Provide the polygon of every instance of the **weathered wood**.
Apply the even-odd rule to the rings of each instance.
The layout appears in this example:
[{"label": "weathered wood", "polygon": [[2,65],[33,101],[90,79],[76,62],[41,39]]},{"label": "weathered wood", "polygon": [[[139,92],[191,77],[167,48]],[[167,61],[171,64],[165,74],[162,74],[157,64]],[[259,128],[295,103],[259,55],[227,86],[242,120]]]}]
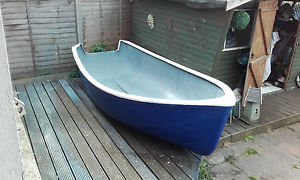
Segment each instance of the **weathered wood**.
[{"label": "weathered wood", "polygon": [[28,5],[28,1],[26,1],[26,11],[28,19],[28,24],[29,28],[28,29],[30,40],[31,45],[30,47],[30,51],[32,55],[33,69],[33,74],[36,74],[37,72],[35,61],[34,50],[34,46],[32,40],[32,30],[30,18],[30,13]]},{"label": "weathered wood", "polygon": [[[295,112],[300,112],[300,107],[299,100],[290,94],[281,94],[283,95],[278,94],[274,94],[274,96],[278,98],[280,102],[280,99],[285,105],[286,106],[295,110]],[[296,97],[300,95],[300,94],[299,92],[296,96]]]},{"label": "weathered wood", "polygon": [[147,136],[140,133],[136,133],[136,136],[137,138],[155,158],[159,161],[168,172],[176,179],[191,179],[194,177],[188,177],[182,169],[175,163],[172,160],[166,153],[162,151],[158,145],[157,141],[162,141],[151,137]]},{"label": "weathered wood", "polygon": [[25,120],[27,129],[32,146],[39,169],[41,176],[45,179],[56,179],[57,176],[56,171],[54,167],[44,139],[35,115],[30,101],[29,100],[27,93],[24,86],[22,85],[18,85],[17,84],[16,89],[19,93],[19,99],[25,103],[26,116],[25,114],[24,119]]},{"label": "weathered wood", "polygon": [[[140,178],[129,163],[125,157],[119,150],[107,133],[106,133],[104,129],[99,123],[86,106],[80,101],[78,103],[76,100],[76,105],[79,110],[84,117],[87,122],[92,129],[95,134],[101,142],[104,147],[112,159],[120,170],[125,176],[126,179],[138,179]],[[72,87],[67,84],[62,85],[66,89],[64,90],[68,89],[67,93],[71,96],[73,100],[75,99],[73,95],[72,94],[76,92],[70,92],[71,88]],[[72,84],[71,81],[70,84]]]},{"label": "weathered wood", "polygon": [[128,1],[123,1],[117,0],[108,2],[106,1],[88,1],[78,0],[78,3],[80,3],[79,11],[81,16],[80,22],[82,23],[80,25],[83,39],[84,47],[87,49],[92,49],[90,48],[96,44],[104,42],[110,42],[108,43],[116,44],[119,39],[124,37],[128,38],[130,35],[130,31],[123,31],[123,29],[131,29],[131,21],[125,22],[122,20],[127,19],[131,19],[131,3]]},{"label": "weathered wood", "polygon": [[164,141],[155,141],[155,137],[154,139],[155,143],[160,149],[163,152],[179,167],[189,176],[189,178],[193,179],[195,177],[195,173],[197,170],[199,163],[200,160],[198,156],[184,148]]},{"label": "weathered wood", "polygon": [[240,125],[242,127],[246,129],[253,128],[254,126],[248,124],[240,120],[234,120],[235,123]]},{"label": "weathered wood", "polygon": [[[111,122],[118,131],[126,140],[129,144],[135,151],[140,157],[147,165],[151,170],[158,178],[159,179],[175,179],[153,156],[137,139],[137,137],[135,137],[133,133],[132,133],[122,125],[119,124],[119,125],[115,122]],[[111,120],[114,121],[116,120]]]},{"label": "weathered wood", "polygon": [[75,0],[75,6],[76,20],[77,36],[77,42],[82,43],[83,43],[83,39],[82,26],[81,20],[80,5],[80,0]]},{"label": "weathered wood", "polygon": [[[267,107],[272,107],[272,109],[268,108],[264,109],[266,110],[270,112],[270,111],[275,114],[278,113],[282,114],[286,116],[287,116],[292,113],[293,113],[293,110],[292,110],[285,106],[285,104],[282,105],[281,101],[276,100],[274,96],[271,96],[273,97],[267,99],[268,102],[264,104]],[[277,111],[274,111],[275,110]]]},{"label": "weathered wood", "polygon": [[200,160],[189,151],[183,148],[155,138],[145,135],[141,135],[141,133],[137,133],[139,134],[136,136],[155,157],[159,161],[160,161],[163,166],[172,174],[175,179],[194,179],[195,173],[198,167],[199,161]]},{"label": "weathered wood", "polygon": [[[97,119],[99,123],[100,123],[109,135],[113,140],[120,150],[128,160],[142,178],[143,179],[157,179],[153,173],[149,169],[135,152],[120,135],[110,123],[107,119],[105,115],[98,109],[84,92],[81,88],[82,88],[80,81],[79,79],[76,79],[76,83],[81,86],[79,89],[79,87],[75,88],[74,89],[78,95],[91,112]],[[75,87],[77,86],[72,86]]]},{"label": "weathered wood", "polygon": [[[69,112],[73,109],[67,109],[67,105],[64,105],[57,93],[61,93],[59,91],[55,91],[50,82],[43,82],[43,86],[44,86],[47,92],[47,93],[56,109],[64,124],[73,141],[89,172],[94,179],[96,179],[103,176],[103,172],[102,168],[100,164],[97,160],[84,137],[80,131],[80,130],[76,124],[73,120]],[[92,131],[91,129],[88,130]]]},{"label": "weathered wood", "polygon": [[[86,130],[91,128],[87,122],[86,123],[86,118],[82,113],[84,112],[80,109],[78,109],[78,107],[77,103],[81,103],[77,96],[75,95],[77,94],[69,94],[67,93],[72,93],[72,89],[67,89],[66,87],[62,87],[57,83],[59,82],[53,82],[54,89],[55,89],[60,92],[58,94],[64,103],[69,105],[68,108],[72,110],[70,113],[74,120],[81,130],[81,131],[86,138],[87,141],[104,170],[108,177],[108,178],[115,179],[124,179],[123,175],[121,173],[103,146],[100,139],[95,135],[94,131],[88,131]],[[74,110],[77,109],[79,110],[79,112]],[[77,97],[77,99],[73,99],[76,98]]]},{"label": "weathered wood", "polygon": [[269,55],[269,47],[275,19],[278,4],[278,0],[260,0],[258,7],[258,14],[256,20],[255,28],[251,48],[247,70],[243,94],[242,103],[244,107],[246,104],[246,98],[249,88],[261,88],[262,84],[263,75],[264,73],[266,60]]},{"label": "weathered wood", "polygon": [[223,130],[222,135],[222,137],[226,137],[227,136],[231,134],[227,132],[228,131]]},{"label": "weathered wood", "polygon": [[[58,82],[43,82],[41,87],[40,83],[33,84],[42,103],[43,107],[52,123],[55,131],[61,126],[59,119],[61,120],[68,133],[87,168],[91,172],[92,167],[88,168],[88,158],[84,158],[85,149],[91,149],[94,154],[97,149],[93,147],[84,148],[90,144],[97,141],[109,156],[117,168],[125,179],[140,179],[141,176],[144,179],[156,179],[155,175],[159,178],[166,179],[194,179],[199,162],[199,158],[188,151],[184,149],[142,134],[128,128],[113,120],[98,109],[87,96],[82,89],[82,85],[79,79],[69,79]],[[265,132],[269,129],[277,128],[283,125],[295,122],[300,121],[300,112],[296,113],[296,108],[293,108],[293,114],[279,118],[276,114],[270,117],[274,118],[269,121],[262,121],[249,125],[239,120],[233,120],[232,124],[224,128],[230,133],[227,137],[222,137],[218,147],[220,147],[224,141],[235,141],[240,140],[249,135]],[[279,105],[281,106],[287,102],[286,98],[294,101],[287,103],[287,107],[292,106],[294,102],[298,102],[299,93],[293,92],[292,96],[288,93],[283,96],[279,96],[279,94],[273,94],[263,98],[268,110],[261,113],[269,113],[274,109],[272,105],[280,100]],[[153,172],[149,171],[148,167],[144,165],[140,167],[132,159],[135,153],[141,156],[136,159],[148,165]],[[95,141],[84,140],[90,138],[90,136],[94,136]],[[117,128],[118,132],[110,125],[110,121]],[[91,131],[92,134],[84,133],[85,129]],[[156,175],[143,174],[148,171],[155,174]],[[120,134],[124,137],[131,147],[129,147]],[[103,166],[106,173],[109,166]],[[97,164],[102,163],[98,156],[99,163],[95,157]],[[277,111],[284,111],[285,109],[281,108]],[[79,145],[83,143],[87,144],[85,146]],[[59,133],[57,131],[56,135],[59,137]],[[132,151],[133,148],[136,152]],[[65,130],[60,131],[65,132]]]},{"label": "weathered wood", "polygon": [[26,89],[29,98],[39,126],[43,135],[43,136],[39,138],[44,138],[51,157],[56,170],[59,177],[69,179],[74,179],[73,173],[68,164],[68,162],[65,156],[61,147],[58,139],[46,114],[39,98],[32,84],[26,84]]},{"label": "weathered wood", "polygon": [[[139,149],[137,150],[141,153],[145,151],[150,151],[147,153],[153,153],[155,152],[151,149],[146,147],[151,147],[155,144],[159,145],[160,146],[156,148],[160,148],[162,150],[160,152],[165,154],[167,156],[163,158],[171,159],[170,164],[171,165],[171,161],[172,162],[182,169],[182,171],[186,173],[190,178],[194,178],[195,172],[197,168],[199,163],[199,159],[182,148],[179,148],[172,145],[162,145],[167,143],[166,142],[162,142],[156,141],[152,143],[152,145],[148,145],[151,141],[149,139],[147,140],[143,138],[136,138],[138,139],[140,143],[136,142],[133,137],[138,137],[143,135],[139,134],[135,135],[135,133],[131,133],[127,128],[117,123],[113,123],[116,120],[112,120],[112,123],[117,127],[118,131],[124,133],[120,133],[126,138],[127,142],[129,137],[131,139],[130,143],[133,148],[137,148],[133,146],[135,145],[136,143],[138,147],[143,148],[144,151],[140,151]],[[162,163],[162,164],[167,162],[163,161],[160,161],[159,157],[158,157],[154,155],[154,159],[149,157],[147,158],[150,158],[152,162],[153,161],[157,160]],[[167,169],[173,168],[179,170],[175,167],[168,167],[167,168],[168,164],[165,164]],[[174,172],[173,171],[169,171],[170,174],[175,173],[181,172],[179,171],[181,170]],[[79,79],[76,79],[77,84],[78,83],[82,86]],[[173,175],[174,178],[180,178],[180,176],[174,176],[174,174]],[[146,162],[149,160],[145,159],[144,161]],[[146,149],[143,147],[145,145]],[[127,138],[125,137],[130,136]],[[147,142],[147,144],[144,143]],[[146,158],[148,157],[143,157]],[[183,176],[185,175],[180,175]]]},{"label": "weathered wood", "polygon": [[[58,55],[58,61],[61,57],[61,48],[65,49],[69,49],[79,41],[85,44],[89,44],[88,49],[96,44],[106,41],[115,48],[121,36],[130,37],[131,21],[131,3],[126,1],[79,1],[62,0],[44,1],[24,1],[20,2],[8,0],[2,0],[3,8],[4,22],[10,57],[22,57],[23,53],[27,58],[32,57],[33,71],[27,72],[24,68],[23,75],[28,74],[39,75],[40,71],[38,68],[35,72],[36,61],[35,57],[43,56],[47,60],[46,56],[53,56]],[[39,50],[40,45],[57,45],[57,49],[44,53]],[[14,79],[21,72],[15,72],[15,68],[11,70]],[[14,47],[20,47],[16,53]],[[69,55],[71,55],[71,51],[68,51]],[[13,67],[17,67],[16,63]],[[54,71],[53,67],[50,71]],[[41,49],[47,51],[47,49]],[[23,66],[20,64],[20,68]]]},{"label": "weathered wood", "polygon": [[34,83],[34,86],[40,99],[45,111],[46,112],[49,119],[52,123],[51,123],[55,133],[56,133],[58,139],[66,157],[69,163],[73,173],[76,179],[91,179],[91,178],[81,158],[66,129],[63,123],[62,122],[61,118],[58,114],[47,94],[44,88],[41,83]]},{"label": "weathered wood", "polygon": [[227,125],[224,127],[224,131],[225,129],[228,133],[232,134],[238,132],[238,131],[231,127],[231,124]]},{"label": "weathered wood", "polygon": [[232,128],[238,131],[242,131],[246,129],[246,128],[243,127],[238,124],[234,121],[229,125],[232,127]]},{"label": "weathered wood", "polygon": [[240,120],[235,120],[233,121],[235,125],[231,125],[231,127],[237,129],[236,124],[246,129],[243,130],[241,129],[236,132],[230,132],[231,138],[226,137],[222,137],[220,140],[221,143],[228,140],[233,142],[241,140],[246,136],[258,134],[267,132],[268,130],[272,130],[292,123],[300,121],[300,98],[299,100],[300,94],[298,91],[290,91],[286,92],[283,92],[267,95],[263,97],[263,104],[261,110],[261,118],[259,121],[255,122],[250,125]]}]

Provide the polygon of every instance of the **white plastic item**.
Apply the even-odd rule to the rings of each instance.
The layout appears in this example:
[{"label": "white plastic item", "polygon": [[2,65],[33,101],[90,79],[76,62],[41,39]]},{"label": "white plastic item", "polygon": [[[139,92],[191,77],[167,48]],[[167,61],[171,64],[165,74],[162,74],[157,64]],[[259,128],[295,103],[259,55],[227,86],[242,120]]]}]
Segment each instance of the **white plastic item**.
[{"label": "white plastic item", "polygon": [[275,45],[280,39],[279,34],[278,32],[274,32],[273,31],[272,36],[269,49],[270,54],[269,55],[266,61],[265,71],[264,73],[263,80],[262,82],[266,81],[271,73],[271,63],[272,53]]}]

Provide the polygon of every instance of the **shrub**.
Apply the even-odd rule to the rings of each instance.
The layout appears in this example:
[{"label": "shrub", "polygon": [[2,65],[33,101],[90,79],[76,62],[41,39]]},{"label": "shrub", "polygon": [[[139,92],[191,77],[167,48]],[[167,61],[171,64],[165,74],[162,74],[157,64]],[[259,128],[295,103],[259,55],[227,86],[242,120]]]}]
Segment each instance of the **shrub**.
[{"label": "shrub", "polygon": [[106,51],[106,47],[108,46],[106,42],[105,42],[100,45],[96,44],[91,50],[91,53],[101,52],[105,52]]}]

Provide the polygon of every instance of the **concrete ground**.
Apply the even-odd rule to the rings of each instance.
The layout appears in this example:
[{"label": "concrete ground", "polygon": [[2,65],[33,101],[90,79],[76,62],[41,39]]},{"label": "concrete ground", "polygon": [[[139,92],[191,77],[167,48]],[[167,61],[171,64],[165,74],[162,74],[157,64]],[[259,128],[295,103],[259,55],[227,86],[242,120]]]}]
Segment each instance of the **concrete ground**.
[{"label": "concrete ground", "polygon": [[273,131],[269,131],[268,133],[247,138],[248,142],[242,141],[233,144],[225,143],[225,147],[218,149],[209,157],[205,158],[212,166],[211,170],[215,177],[214,179],[225,180],[245,180],[249,179],[254,180],[300,180],[300,123],[296,123]]},{"label": "concrete ground", "polygon": [[25,180],[41,180],[40,174],[37,166],[33,152],[31,147],[29,138],[27,135],[27,133],[22,123],[20,116],[16,113],[16,123],[18,132],[18,136],[20,149],[21,158],[22,166],[22,179]]}]

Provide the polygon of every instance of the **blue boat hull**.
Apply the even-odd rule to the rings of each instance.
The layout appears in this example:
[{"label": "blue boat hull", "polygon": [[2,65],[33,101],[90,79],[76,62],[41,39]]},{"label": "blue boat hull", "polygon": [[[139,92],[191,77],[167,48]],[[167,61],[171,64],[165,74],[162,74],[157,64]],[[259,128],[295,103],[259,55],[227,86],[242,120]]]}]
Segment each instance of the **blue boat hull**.
[{"label": "blue boat hull", "polygon": [[85,52],[80,44],[73,47],[73,54],[80,71],[83,83],[90,97],[98,107],[115,119],[131,127],[151,135],[185,147],[201,155],[208,155],[213,152],[216,147],[230,112],[235,102],[234,94],[228,86],[221,82],[213,78],[178,64],[134,44],[127,41],[120,41],[118,50],[109,52],[91,54]]},{"label": "blue boat hull", "polygon": [[167,104],[157,104],[134,101],[117,97],[107,93],[96,87],[92,84],[81,74],[82,81],[90,97],[98,107],[115,119],[133,128],[141,131],[153,136],[187,148],[196,153],[202,155],[208,155],[212,153],[216,147],[232,107],[204,106],[169,105]]}]

